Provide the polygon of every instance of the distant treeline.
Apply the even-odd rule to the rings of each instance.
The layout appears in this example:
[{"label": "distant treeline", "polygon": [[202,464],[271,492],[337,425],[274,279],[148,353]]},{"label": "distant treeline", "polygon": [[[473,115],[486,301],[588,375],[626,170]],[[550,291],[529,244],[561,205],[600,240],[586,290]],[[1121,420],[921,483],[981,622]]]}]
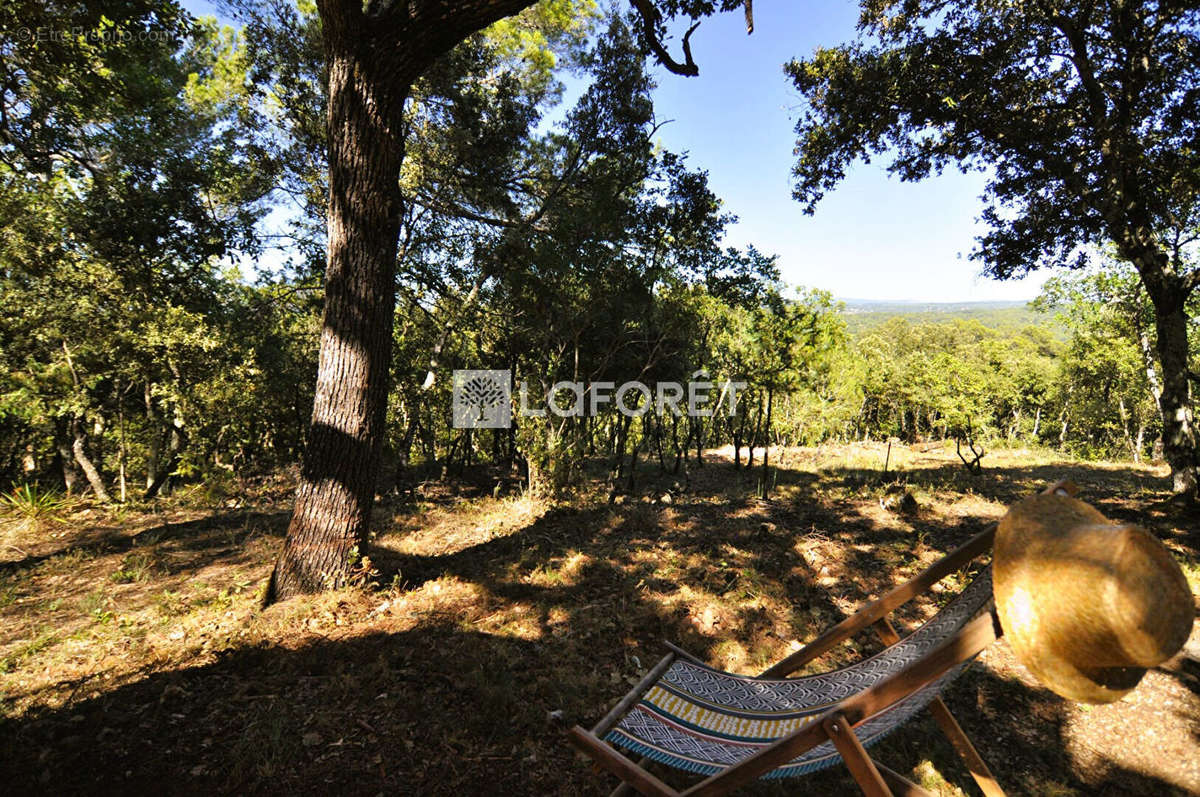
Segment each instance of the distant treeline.
[{"label": "distant treeline", "polygon": [[1066,340],[1067,331],[1053,314],[1035,309],[1027,302],[905,303],[867,302],[846,300],[843,315],[849,334],[856,335],[868,331],[892,319],[901,318],[913,324],[938,323],[954,320],[977,321],[985,327],[999,330],[1014,331],[1026,327],[1040,327],[1050,330],[1058,340]]}]

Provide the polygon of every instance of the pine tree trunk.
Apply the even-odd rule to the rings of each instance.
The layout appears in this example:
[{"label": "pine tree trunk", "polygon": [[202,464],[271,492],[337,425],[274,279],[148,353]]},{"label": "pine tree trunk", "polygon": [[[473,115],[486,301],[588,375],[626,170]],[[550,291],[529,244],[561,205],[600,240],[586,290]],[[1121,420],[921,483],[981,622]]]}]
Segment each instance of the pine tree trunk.
[{"label": "pine tree trunk", "polygon": [[347,41],[327,33],[326,52],[330,70],[328,107],[330,182],[326,294],[315,397],[309,438],[293,512],[283,550],[275,568],[266,598],[268,603],[301,594],[344,585],[350,575],[352,550],[365,551],[386,415],[394,308],[394,274],[401,206],[398,178],[403,155],[401,124],[404,92],[372,73],[371,49],[347,36]]},{"label": "pine tree trunk", "polygon": [[404,145],[403,111],[412,83],[437,59],[473,33],[534,4],[534,0],[464,0],[454,3],[418,0],[401,3],[369,3],[317,0],[329,77],[327,118],[329,159],[328,240],[324,311],[313,412],[296,501],[284,546],[267,589],[265,603],[345,583],[351,571],[350,554],[355,547],[364,554],[385,426],[394,306],[394,279],[401,213],[399,177]]}]

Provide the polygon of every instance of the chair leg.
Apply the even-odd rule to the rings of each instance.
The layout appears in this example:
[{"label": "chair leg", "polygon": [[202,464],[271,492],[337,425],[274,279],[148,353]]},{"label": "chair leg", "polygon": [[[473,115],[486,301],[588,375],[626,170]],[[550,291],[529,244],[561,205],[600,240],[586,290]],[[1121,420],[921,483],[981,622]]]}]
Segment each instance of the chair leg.
[{"label": "chair leg", "polygon": [[[928,707],[933,717],[956,751],[966,764],[973,778],[986,797],[1005,797],[1005,793],[963,730],[940,697],[935,697]],[[900,640],[899,634],[886,618],[882,618],[875,624],[876,632],[885,645],[892,645]],[[1069,489],[1074,486],[1065,482],[1061,482],[1048,489]]]},{"label": "chair leg", "polygon": [[[627,782],[623,781],[610,793],[609,797],[628,797],[636,793],[636,790]],[[646,764],[651,760],[648,757],[644,756],[637,761],[638,768],[644,768]]]},{"label": "chair leg", "polygon": [[931,702],[928,707],[933,717],[958,754],[967,766],[973,778],[986,797],[1005,797],[1005,793],[963,730],[939,696]]},{"label": "chair leg", "polygon": [[823,724],[825,731],[842,757],[851,773],[866,797],[894,797],[878,769],[867,753],[851,727],[840,713],[827,718]]},{"label": "chair leg", "polygon": [[936,797],[932,793],[916,784],[899,773],[878,762],[874,762],[876,767],[893,793],[894,797]]},{"label": "chair leg", "polygon": [[592,758],[594,765],[606,770],[628,783],[641,794],[651,797],[679,797],[679,792],[645,770],[585,729],[576,726],[567,731],[568,739],[576,748]]}]

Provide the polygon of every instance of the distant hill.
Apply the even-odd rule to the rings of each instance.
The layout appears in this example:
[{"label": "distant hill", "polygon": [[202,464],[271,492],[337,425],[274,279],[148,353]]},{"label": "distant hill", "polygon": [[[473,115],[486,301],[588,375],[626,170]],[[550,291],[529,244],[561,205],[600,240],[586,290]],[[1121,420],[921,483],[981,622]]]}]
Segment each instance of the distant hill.
[{"label": "distant hill", "polygon": [[1006,330],[1018,329],[1027,326],[1058,326],[1051,315],[1035,312],[1023,301],[957,302],[940,303],[930,302],[901,302],[877,300],[841,299],[844,304],[843,317],[852,336],[868,330],[891,318],[902,317],[914,323],[943,322],[955,319],[975,320],[987,327]]}]

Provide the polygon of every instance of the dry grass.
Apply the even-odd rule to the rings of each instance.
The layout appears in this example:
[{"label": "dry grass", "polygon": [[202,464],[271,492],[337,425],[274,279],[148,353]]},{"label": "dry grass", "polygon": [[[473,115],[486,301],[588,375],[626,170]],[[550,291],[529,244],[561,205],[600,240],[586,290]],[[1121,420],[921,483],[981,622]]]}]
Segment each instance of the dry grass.
[{"label": "dry grass", "polygon": [[[644,472],[640,494],[617,506],[596,486],[561,504],[492,496],[464,485],[426,485],[408,504],[379,507],[375,559],[383,574],[371,589],[342,591],[259,611],[258,598],[286,521],[288,488],[282,484],[243,495],[194,497],[157,512],[127,512],[119,518],[84,509],[48,528],[11,531],[0,554],[0,770],[25,793],[169,788],[173,791],[448,794],[601,794],[612,786],[573,755],[546,717],[551,710],[592,722],[662,655],[664,637],[680,643],[717,666],[743,672],[759,670],[970,536],[1016,498],[1057,477],[1073,478],[1107,515],[1148,524],[1181,556],[1194,588],[1200,587],[1200,543],[1184,510],[1165,500],[1161,470],[1124,464],[1060,462],[1038,452],[989,452],[982,477],[968,476],[950,449],[891,448],[888,478],[904,480],[921,505],[914,517],[883,509],[887,487],[879,477],[887,447],[876,444],[771,452],[781,465],[772,502],[752,498],[758,475],[736,470],[716,452],[672,492],[677,477]],[[1012,793],[1057,794],[1124,793],[1153,795],[1200,790],[1200,646],[1148,677],[1133,698],[1086,711],[1037,688],[1002,644],[989,651],[950,692],[950,704]],[[881,744],[880,758],[942,794],[975,793],[969,777],[930,721],[922,720]],[[808,779],[814,793],[853,794],[853,785],[839,768]],[[865,636],[829,656],[824,668],[876,648]],[[910,626],[936,610],[937,596],[902,610],[898,620]],[[782,794],[782,786],[755,786],[753,793]]]}]

